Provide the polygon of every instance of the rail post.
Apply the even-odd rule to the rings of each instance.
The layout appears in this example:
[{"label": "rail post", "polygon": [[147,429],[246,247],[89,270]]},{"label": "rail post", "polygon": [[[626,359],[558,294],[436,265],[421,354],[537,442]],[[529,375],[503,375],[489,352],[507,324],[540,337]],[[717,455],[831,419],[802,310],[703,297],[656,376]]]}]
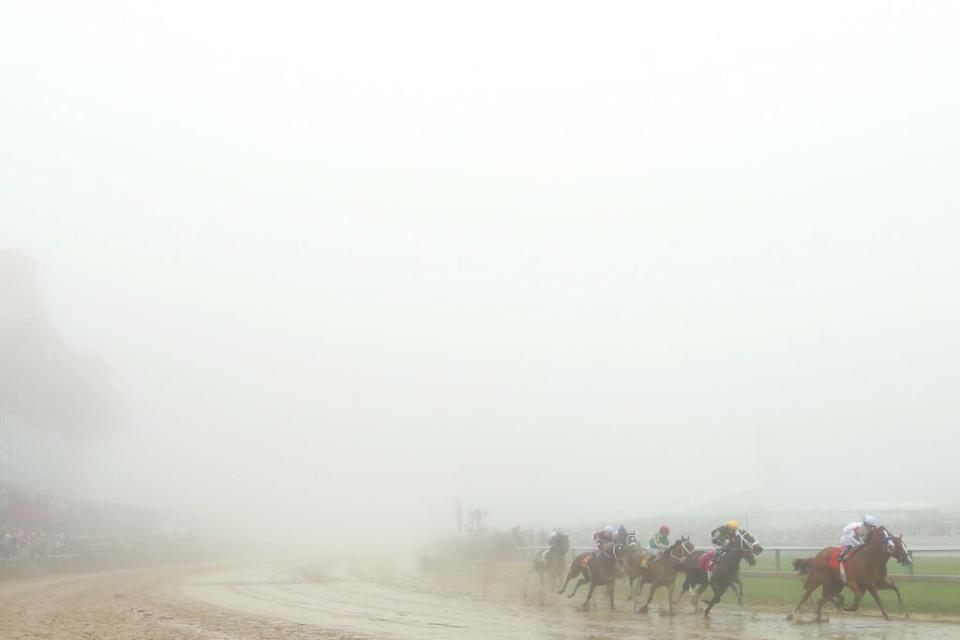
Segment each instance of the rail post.
[{"label": "rail post", "polygon": [[774,550],[775,556],[775,563],[776,571],[781,571],[781,550],[778,548]]}]

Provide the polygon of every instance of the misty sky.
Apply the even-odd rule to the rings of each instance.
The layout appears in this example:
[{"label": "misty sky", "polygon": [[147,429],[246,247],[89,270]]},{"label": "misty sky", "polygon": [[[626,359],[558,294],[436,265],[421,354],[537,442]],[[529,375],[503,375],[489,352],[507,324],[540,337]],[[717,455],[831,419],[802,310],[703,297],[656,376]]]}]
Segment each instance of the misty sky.
[{"label": "misty sky", "polygon": [[191,509],[255,530],[270,522],[331,534],[390,521],[409,534],[452,530],[456,500],[488,508],[493,525],[568,523],[639,515],[757,487],[788,503],[821,492],[858,499],[935,500],[956,509],[955,427],[960,410],[957,176],[960,172],[960,49],[956,3],[452,3],[4,2],[0,6],[0,245],[29,253],[38,265],[47,308],[71,345],[104,356],[126,403],[126,429],[93,446],[89,496]]}]

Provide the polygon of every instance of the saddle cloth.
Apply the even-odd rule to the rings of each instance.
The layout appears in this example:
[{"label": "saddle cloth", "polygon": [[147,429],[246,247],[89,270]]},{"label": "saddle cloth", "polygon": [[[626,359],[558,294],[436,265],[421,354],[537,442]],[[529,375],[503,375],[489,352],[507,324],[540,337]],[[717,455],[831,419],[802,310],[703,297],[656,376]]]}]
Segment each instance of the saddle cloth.
[{"label": "saddle cloth", "polygon": [[698,568],[705,571],[709,572],[713,570],[713,565],[716,553],[715,551],[707,551],[698,561]]},{"label": "saddle cloth", "polygon": [[839,563],[839,557],[844,547],[833,547],[830,555],[828,564],[830,569],[839,571],[840,566]]}]

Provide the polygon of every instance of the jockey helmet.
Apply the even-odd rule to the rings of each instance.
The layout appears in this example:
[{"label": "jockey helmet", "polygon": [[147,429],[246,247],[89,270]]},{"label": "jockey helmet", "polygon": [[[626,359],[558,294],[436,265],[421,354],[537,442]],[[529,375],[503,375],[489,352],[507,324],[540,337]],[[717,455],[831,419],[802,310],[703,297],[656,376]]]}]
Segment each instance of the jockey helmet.
[{"label": "jockey helmet", "polygon": [[659,533],[665,535],[669,534],[670,530],[668,526],[664,525],[659,528]]},{"label": "jockey helmet", "polygon": [[735,531],[739,526],[737,521],[732,519],[727,521],[726,526],[729,529]]},{"label": "jockey helmet", "polygon": [[869,526],[876,526],[877,522],[875,518],[871,515],[866,515],[863,519],[863,524]]},{"label": "jockey helmet", "polygon": [[612,534],[616,531],[615,530],[612,525],[608,525],[602,530],[605,532]]}]

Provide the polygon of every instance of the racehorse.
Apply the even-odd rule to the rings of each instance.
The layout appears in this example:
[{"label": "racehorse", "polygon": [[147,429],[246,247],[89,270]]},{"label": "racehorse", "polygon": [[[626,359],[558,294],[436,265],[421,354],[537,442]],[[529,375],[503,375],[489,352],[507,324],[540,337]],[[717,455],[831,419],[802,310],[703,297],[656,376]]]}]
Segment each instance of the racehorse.
[{"label": "racehorse", "polygon": [[583,584],[590,583],[588,594],[582,606],[583,611],[589,610],[589,606],[594,590],[598,586],[606,586],[609,597],[611,611],[614,610],[614,591],[615,581],[619,572],[618,566],[625,552],[624,545],[620,543],[614,543],[605,551],[596,550],[582,553],[575,557],[572,562],[564,583],[557,593],[563,594],[572,578],[581,576],[568,598],[573,598],[576,592]]},{"label": "racehorse", "polygon": [[[682,588],[682,592],[695,589],[691,599],[695,611],[699,610],[699,600],[708,585],[713,590],[713,597],[707,604],[704,616],[709,616],[710,611],[720,600],[725,592],[733,585],[739,582],[740,561],[746,559],[750,567],[756,564],[755,556],[763,552],[763,548],[749,532],[738,531],[735,536],[713,560],[713,570],[709,574],[703,567],[704,556],[710,552],[696,552],[681,563],[681,569],[686,575]],[[742,586],[737,598],[742,598]]]},{"label": "racehorse", "polygon": [[[667,586],[668,590],[669,614],[674,615],[674,608],[673,593],[676,582],[676,578],[682,562],[693,554],[696,549],[687,537],[681,537],[649,563],[642,571],[637,581],[638,585],[635,589],[631,583],[631,596],[635,600],[634,607],[635,613],[646,613],[657,589],[662,586]],[[646,602],[641,606],[637,607],[636,600],[642,592],[643,585],[648,582],[652,585]]]},{"label": "racehorse", "polygon": [[851,612],[858,609],[865,590],[870,593],[885,619],[890,619],[877,592],[880,589],[891,589],[896,592],[901,610],[907,612],[898,588],[887,579],[886,565],[890,557],[896,558],[899,563],[906,565],[912,563],[912,557],[901,536],[893,537],[884,526],[879,526],[871,530],[862,546],[850,554],[845,563],[846,584],[841,576],[839,568],[831,568],[831,560],[839,551],[839,547],[825,547],[813,558],[793,560],[793,566],[802,575],[806,575],[803,595],[790,617],[796,621],[800,619],[800,608],[817,588],[821,588],[821,595],[816,604],[816,620],[822,620],[822,607],[827,602],[833,602],[838,609],[843,604],[842,590],[847,585],[854,594],[854,602],[843,610]]},{"label": "racehorse", "polygon": [[558,534],[557,540],[553,547],[541,551],[533,561],[532,571],[539,575],[541,600],[544,587],[545,578],[548,574],[552,579],[552,588],[557,589],[564,577],[565,559],[570,547],[569,537],[565,534]]}]

